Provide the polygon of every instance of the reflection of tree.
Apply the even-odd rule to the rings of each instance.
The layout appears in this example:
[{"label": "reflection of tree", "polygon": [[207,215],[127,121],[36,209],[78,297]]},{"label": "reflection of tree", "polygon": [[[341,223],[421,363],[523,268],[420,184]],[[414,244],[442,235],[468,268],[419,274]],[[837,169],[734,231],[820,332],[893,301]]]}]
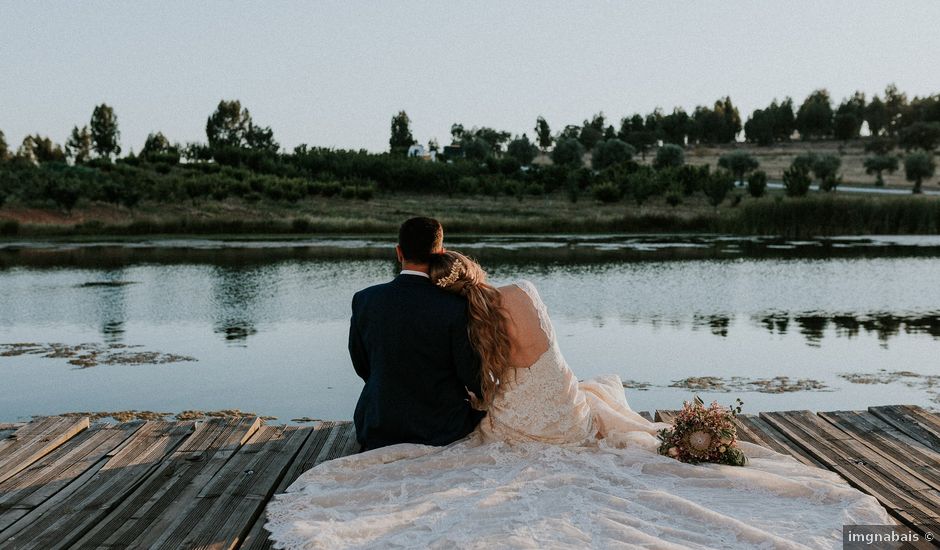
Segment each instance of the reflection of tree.
[{"label": "reflection of tree", "polygon": [[843,336],[851,339],[858,335],[861,327],[861,323],[857,317],[852,315],[833,315],[832,320],[837,336]]},{"label": "reflection of tree", "polygon": [[900,333],[900,328],[905,319],[889,314],[880,314],[866,319],[862,321],[862,325],[868,332],[875,332],[883,347],[887,347],[888,340]]},{"label": "reflection of tree", "polygon": [[714,315],[698,315],[693,316],[693,328],[708,327],[714,335],[725,337],[727,337],[730,324],[732,317],[725,315],[718,314]]},{"label": "reflection of tree", "polygon": [[775,331],[780,334],[786,334],[789,322],[789,315],[785,313],[774,313],[761,317],[760,322],[772,335]]},{"label": "reflection of tree", "polygon": [[[862,314],[848,314],[842,313],[830,315],[811,313],[794,314],[793,319],[799,326],[801,334],[805,336],[809,345],[818,346],[830,322],[835,327],[835,336],[851,338],[857,337],[861,330],[875,334],[882,346],[886,348],[888,340],[900,334],[902,328],[906,334],[925,334],[940,339],[940,312],[929,312],[918,315],[898,315],[886,313]],[[771,333],[785,334],[790,315],[786,313],[776,312],[754,318]]]},{"label": "reflection of tree", "polygon": [[212,302],[215,333],[224,335],[227,341],[234,343],[244,342],[250,336],[257,332],[255,320],[262,290],[272,284],[268,269],[261,266],[216,266],[211,271],[212,289]]},{"label": "reflection of tree", "polygon": [[96,313],[97,323],[104,343],[121,343],[125,332],[126,314],[126,288],[130,283],[124,280],[124,270],[112,270],[102,274],[101,280],[88,283],[82,286],[92,290],[97,294]]},{"label": "reflection of tree", "polygon": [[800,328],[800,333],[804,335],[809,345],[814,346],[818,346],[824,334],[825,330],[830,320],[825,316],[817,315],[800,315],[793,318]]}]

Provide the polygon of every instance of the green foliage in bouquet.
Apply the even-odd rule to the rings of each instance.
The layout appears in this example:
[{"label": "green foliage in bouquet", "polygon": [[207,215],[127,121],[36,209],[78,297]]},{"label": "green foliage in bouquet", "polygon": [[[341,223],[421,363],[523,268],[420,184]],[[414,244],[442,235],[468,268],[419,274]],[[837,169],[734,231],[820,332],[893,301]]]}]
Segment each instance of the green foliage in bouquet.
[{"label": "green foliage in bouquet", "polygon": [[737,406],[725,408],[714,401],[707,408],[699,396],[695,396],[693,402],[685,401],[683,407],[676,416],[672,427],[660,430],[658,436],[662,442],[659,448],[659,453],[689,463],[710,462],[729,465],[742,466],[746,464],[747,458],[737,446],[736,429],[733,420],[742,410],[743,400],[736,399]]}]

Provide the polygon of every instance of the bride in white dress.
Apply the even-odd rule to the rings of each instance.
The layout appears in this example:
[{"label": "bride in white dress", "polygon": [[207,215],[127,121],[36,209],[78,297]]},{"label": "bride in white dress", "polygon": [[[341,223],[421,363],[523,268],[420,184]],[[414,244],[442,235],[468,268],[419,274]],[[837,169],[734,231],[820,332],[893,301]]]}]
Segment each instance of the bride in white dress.
[{"label": "bride in white dress", "polygon": [[402,443],[326,462],[306,472],[268,504],[266,525],[276,548],[365,548],[388,547],[429,548],[841,548],[843,524],[894,524],[885,510],[874,498],[851,487],[835,473],[806,465],[760,445],[738,442],[750,461],[743,467],[709,464],[687,464],[658,454],[657,431],[669,424],[650,422],[629,408],[619,376],[611,375],[579,382],[562,356],[545,306],[533,284],[523,281],[497,289],[486,283],[486,274],[475,261],[449,250],[432,263],[430,277],[439,287],[468,297],[471,340],[483,359],[483,396],[475,402],[488,413],[473,434],[444,448]]}]

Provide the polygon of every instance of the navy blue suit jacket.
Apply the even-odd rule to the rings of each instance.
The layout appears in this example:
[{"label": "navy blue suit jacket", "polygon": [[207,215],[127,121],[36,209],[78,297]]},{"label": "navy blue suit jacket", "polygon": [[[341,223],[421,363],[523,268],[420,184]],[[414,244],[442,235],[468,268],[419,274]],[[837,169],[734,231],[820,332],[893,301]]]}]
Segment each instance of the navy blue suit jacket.
[{"label": "navy blue suit jacket", "polygon": [[349,335],[349,351],[356,373],[366,382],[353,415],[358,441],[366,450],[398,443],[445,445],[466,436],[476,427],[484,413],[469,407],[467,389],[480,396],[480,359],[468,340],[466,299],[438,288],[423,276],[404,274],[387,283],[373,286],[357,292],[352,299],[352,314]]}]

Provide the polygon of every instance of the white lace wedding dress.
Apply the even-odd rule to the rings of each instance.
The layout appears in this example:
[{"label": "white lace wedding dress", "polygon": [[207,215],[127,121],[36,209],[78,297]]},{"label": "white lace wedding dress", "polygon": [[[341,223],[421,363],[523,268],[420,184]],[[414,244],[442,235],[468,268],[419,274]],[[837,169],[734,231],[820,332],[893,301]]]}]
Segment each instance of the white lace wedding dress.
[{"label": "white lace wedding dress", "polygon": [[709,464],[689,465],[657,454],[656,431],[667,424],[649,422],[628,407],[620,378],[614,375],[578,382],[562,357],[544,304],[531,282],[516,283],[531,297],[550,347],[528,370],[523,368],[493,405],[478,429],[469,437],[445,447],[399,444],[326,462],[306,472],[267,505],[267,524],[275,548],[646,548],[841,548],[843,524],[894,524],[875,498],[852,488],[833,472],[804,465],[791,457],[754,444],[739,443],[750,461],[743,467]]}]

